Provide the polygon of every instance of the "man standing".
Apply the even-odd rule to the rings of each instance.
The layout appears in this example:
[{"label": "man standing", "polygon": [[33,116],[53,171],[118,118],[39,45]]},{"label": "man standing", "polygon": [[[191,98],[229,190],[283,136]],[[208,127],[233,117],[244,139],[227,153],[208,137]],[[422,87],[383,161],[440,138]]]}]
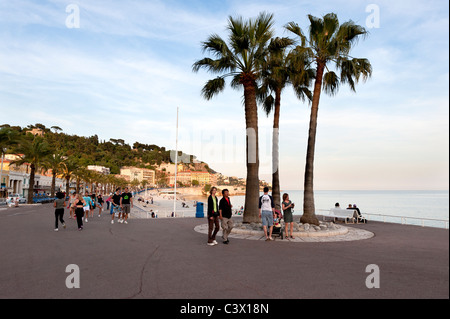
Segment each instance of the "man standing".
[{"label": "man standing", "polygon": [[234,226],[234,222],[231,220],[232,214],[232,207],[229,196],[229,192],[226,188],[222,192],[223,197],[220,201],[219,206],[219,218],[222,222],[222,225],[224,244],[229,244],[229,242],[228,237],[232,230]]},{"label": "man standing", "polygon": [[[259,200],[259,216],[262,220],[263,229],[266,237],[266,241],[273,240],[272,236],[273,226],[273,220],[274,216],[275,208],[274,202],[272,196],[268,195],[269,189],[268,187],[264,187],[264,195],[261,196]],[[268,235],[267,227],[269,227],[269,233]]]},{"label": "man standing", "polygon": [[120,204],[121,209],[122,207],[122,220],[119,219],[119,222],[122,223],[128,224],[127,219],[130,212],[130,205],[132,208],[133,204],[132,197],[132,193],[129,192],[128,187],[125,187],[124,191],[121,195]]}]

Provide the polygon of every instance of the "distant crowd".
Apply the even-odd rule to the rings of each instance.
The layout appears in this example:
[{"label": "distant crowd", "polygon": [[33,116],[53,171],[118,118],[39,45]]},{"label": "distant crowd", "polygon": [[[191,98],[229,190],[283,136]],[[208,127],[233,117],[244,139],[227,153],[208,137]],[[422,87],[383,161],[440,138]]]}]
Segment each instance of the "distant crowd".
[{"label": "distant crowd", "polygon": [[78,231],[83,230],[84,226],[83,222],[87,223],[90,220],[87,218],[93,218],[95,209],[98,209],[98,216],[100,219],[105,203],[107,211],[108,209],[111,217],[111,224],[114,224],[115,215],[117,215],[119,223],[123,223],[128,224],[128,216],[133,205],[133,195],[126,186],[122,192],[120,187],[105,200],[104,199],[104,195],[92,193],[93,194],[83,194],[74,192],[67,198],[64,193],[60,192],[56,193],[56,199],[53,205],[55,209],[55,231],[59,231],[59,222],[66,229],[66,224],[64,220],[64,216],[65,208],[69,209],[70,218],[77,220]]}]

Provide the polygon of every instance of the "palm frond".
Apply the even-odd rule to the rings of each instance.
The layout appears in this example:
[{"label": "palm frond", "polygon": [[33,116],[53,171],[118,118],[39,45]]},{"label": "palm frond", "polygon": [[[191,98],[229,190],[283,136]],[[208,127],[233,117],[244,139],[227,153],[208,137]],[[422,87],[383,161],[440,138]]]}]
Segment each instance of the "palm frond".
[{"label": "palm frond", "polygon": [[216,95],[224,90],[225,86],[225,79],[222,77],[218,77],[216,78],[208,81],[205,85],[202,90],[202,96],[207,100],[209,100]]},{"label": "palm frond", "polygon": [[340,80],[336,73],[332,71],[328,71],[330,72],[326,72],[323,76],[323,88],[324,92],[330,95],[336,95],[339,89],[339,86]]}]

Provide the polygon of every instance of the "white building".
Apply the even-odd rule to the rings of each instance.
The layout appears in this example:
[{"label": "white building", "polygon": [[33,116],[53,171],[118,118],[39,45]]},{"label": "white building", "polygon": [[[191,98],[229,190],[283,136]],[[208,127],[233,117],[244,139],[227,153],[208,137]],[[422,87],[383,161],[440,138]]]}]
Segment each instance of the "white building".
[{"label": "white building", "polygon": [[110,173],[110,168],[104,167],[105,166],[92,165],[88,165],[87,168],[89,170],[98,172],[105,175],[109,175]]}]

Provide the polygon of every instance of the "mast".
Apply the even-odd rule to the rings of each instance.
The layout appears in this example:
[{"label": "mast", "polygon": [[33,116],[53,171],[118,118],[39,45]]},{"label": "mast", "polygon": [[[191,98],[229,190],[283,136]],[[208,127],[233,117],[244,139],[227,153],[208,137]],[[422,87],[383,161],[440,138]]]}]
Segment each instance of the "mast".
[{"label": "mast", "polygon": [[177,112],[176,131],[176,145],[175,164],[175,173],[174,192],[174,206],[173,210],[174,216],[175,218],[176,212],[176,208],[177,190],[176,192],[177,186],[177,170],[178,152],[178,121],[179,107],[177,107]]}]

